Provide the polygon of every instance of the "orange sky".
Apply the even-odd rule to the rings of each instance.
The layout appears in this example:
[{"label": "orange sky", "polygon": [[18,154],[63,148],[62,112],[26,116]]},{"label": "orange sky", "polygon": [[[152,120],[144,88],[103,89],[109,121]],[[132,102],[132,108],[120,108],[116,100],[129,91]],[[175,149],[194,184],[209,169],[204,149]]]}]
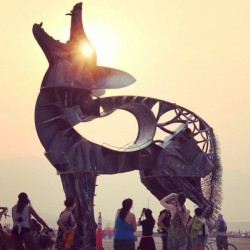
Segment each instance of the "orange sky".
[{"label": "orange sky", "polygon": [[[89,39],[97,50],[98,64],[127,71],[138,80],[127,88],[107,91],[105,96],[116,95],[136,95],[152,97],[176,103],[191,110],[201,117],[214,128],[220,142],[222,163],[224,168],[223,183],[224,202],[222,212],[228,221],[250,221],[249,212],[250,196],[245,194],[249,187],[250,170],[249,165],[250,131],[247,127],[250,121],[249,103],[250,53],[250,17],[249,13],[250,1],[242,0],[201,1],[171,0],[148,1],[134,0],[121,1],[111,0],[93,0],[83,2],[83,17],[85,30]],[[11,185],[6,193],[1,195],[0,205],[12,206],[19,192],[25,190],[32,195],[31,199],[39,212],[46,213],[50,210],[57,215],[62,207],[63,193],[59,177],[43,155],[44,151],[36,134],[34,122],[34,109],[41,82],[48,65],[42,51],[32,35],[32,24],[42,22],[46,31],[55,38],[66,41],[69,35],[70,17],[66,15],[77,1],[40,1],[34,0],[14,1],[1,1],[0,29],[1,79],[0,106],[1,124],[0,164],[1,174],[0,187]],[[106,218],[112,219],[123,198],[131,197],[135,200],[134,212],[139,216],[142,207],[147,206],[148,201],[157,215],[161,207],[140,182],[137,172],[126,175],[99,177],[96,202],[96,214],[100,209]],[[112,121],[117,122],[117,131],[111,130],[99,120],[96,125],[89,124],[83,125],[88,137],[100,143],[104,142],[116,146],[130,142],[135,132],[126,125],[126,114],[120,113]],[[41,157],[44,168],[39,172],[28,170],[22,162],[33,157]],[[10,171],[11,167],[7,163],[14,159],[20,165],[22,177]],[[116,192],[109,193],[110,183],[117,185]],[[11,183],[6,183],[6,175],[11,175]],[[134,183],[128,191],[127,184],[130,180]],[[48,200],[56,203],[51,210]],[[238,213],[238,204],[242,205],[242,211]],[[119,126],[124,133],[119,133]],[[36,179],[34,175],[42,177]],[[30,160],[31,165],[36,163]],[[106,131],[102,133],[104,126]]]}]

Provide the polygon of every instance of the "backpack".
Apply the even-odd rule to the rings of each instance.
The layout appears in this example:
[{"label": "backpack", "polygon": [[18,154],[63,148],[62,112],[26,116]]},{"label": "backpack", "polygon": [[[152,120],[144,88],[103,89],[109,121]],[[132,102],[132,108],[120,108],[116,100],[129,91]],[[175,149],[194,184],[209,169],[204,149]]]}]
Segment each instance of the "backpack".
[{"label": "backpack", "polygon": [[218,220],[218,231],[221,232],[225,232],[226,230],[226,224],[224,220]]},{"label": "backpack", "polygon": [[197,238],[199,232],[203,227],[203,233],[204,235],[204,230],[203,225],[204,227],[204,222],[203,222],[197,218],[195,216],[194,218],[189,232],[189,236],[192,238]]},{"label": "backpack", "polygon": [[[171,215],[169,211],[167,209],[163,209],[165,210],[160,211],[158,218],[158,220],[160,216],[164,213],[166,214],[163,220],[162,221],[162,222],[164,225],[165,226],[168,228],[169,228],[170,224]],[[162,232],[166,232],[166,230],[162,228],[161,227],[158,222],[158,229]]]},{"label": "backpack", "polygon": [[168,233],[171,237],[171,238],[176,239],[184,239],[187,235],[187,233],[185,225],[183,224],[181,216],[179,212],[177,212],[173,218],[170,224],[170,225]]}]

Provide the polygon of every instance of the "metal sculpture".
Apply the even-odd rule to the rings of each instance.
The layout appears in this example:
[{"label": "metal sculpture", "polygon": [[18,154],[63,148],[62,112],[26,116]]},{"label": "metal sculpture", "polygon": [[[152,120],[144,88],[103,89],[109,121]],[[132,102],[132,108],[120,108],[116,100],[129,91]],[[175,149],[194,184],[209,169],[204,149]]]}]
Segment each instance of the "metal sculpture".
[{"label": "metal sculpture", "polygon": [[[41,24],[34,24],[33,33],[49,62],[49,67],[43,79],[35,110],[35,122],[38,135],[45,150],[45,155],[60,175],[66,197],[73,195],[78,199],[75,214],[77,221],[77,233],[76,237],[78,249],[95,249],[95,241],[96,225],[94,217],[94,196],[97,176],[101,174],[114,174],[137,170],[140,171],[141,182],[158,200],[171,192],[185,192],[188,198],[205,209],[207,218],[214,218],[219,210],[221,201],[221,168],[216,139],[212,128],[202,119],[193,112],[176,104],[148,97],[128,96],[100,97],[107,88],[121,88],[133,83],[135,79],[130,75],[122,71],[96,65],[96,55],[84,32],[82,21],[82,3],[77,3],[69,14],[71,18],[71,29],[69,42],[65,43],[55,40],[44,31]],[[138,135],[133,144],[119,150],[108,148],[89,141],[77,132],[73,127],[78,123],[87,122],[110,115],[118,109],[130,112],[136,119],[138,123]],[[83,44],[87,45],[92,49],[93,53],[91,57],[84,56],[79,50]],[[162,132],[161,137],[157,138],[158,131]]]}]

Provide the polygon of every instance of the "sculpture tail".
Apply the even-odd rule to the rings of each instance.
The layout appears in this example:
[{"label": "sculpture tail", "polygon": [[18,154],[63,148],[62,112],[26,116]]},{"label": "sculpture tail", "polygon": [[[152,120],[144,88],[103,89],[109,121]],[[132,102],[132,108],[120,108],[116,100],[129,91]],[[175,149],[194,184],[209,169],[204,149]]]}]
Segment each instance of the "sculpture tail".
[{"label": "sculpture tail", "polygon": [[211,218],[213,220],[215,220],[221,208],[222,198],[222,166],[220,156],[220,151],[219,142],[215,136],[214,133],[211,138],[212,138],[213,142],[214,157],[213,159],[214,169],[209,175],[204,178],[202,185],[203,192],[205,197],[213,204],[214,208],[213,214]]}]

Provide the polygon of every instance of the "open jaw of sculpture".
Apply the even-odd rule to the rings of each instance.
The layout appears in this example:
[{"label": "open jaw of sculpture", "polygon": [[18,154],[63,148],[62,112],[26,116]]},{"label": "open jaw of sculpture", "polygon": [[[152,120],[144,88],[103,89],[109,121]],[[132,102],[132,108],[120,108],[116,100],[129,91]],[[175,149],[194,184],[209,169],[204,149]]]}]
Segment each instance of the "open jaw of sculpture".
[{"label": "open jaw of sculpture", "polygon": [[[94,49],[91,57],[84,56],[79,49],[84,42],[91,46],[84,32],[82,21],[82,3],[77,3],[71,12],[71,28],[70,39],[66,44],[55,40],[44,31],[41,24],[34,24],[33,33],[49,62],[49,67],[43,79],[35,110],[35,122],[38,135],[45,150],[45,155],[60,175],[66,197],[73,195],[77,200],[75,215],[77,219],[77,245],[79,249],[95,249],[95,234],[96,226],[93,207],[96,182],[97,176],[101,174],[116,174],[136,170],[140,171],[141,182],[158,200],[171,192],[185,192],[188,198],[205,209],[207,218],[214,218],[220,209],[221,199],[221,176],[222,172],[215,135],[212,128],[202,119],[193,112],[178,105],[169,102],[148,97],[130,96],[99,97],[104,93],[105,89],[126,87],[136,80],[127,73],[120,70],[97,66]],[[110,115],[117,109],[128,111],[135,117],[138,123],[138,134],[134,144],[120,151],[113,150],[89,141],[77,132],[73,127],[78,123],[87,122]],[[156,138],[156,130],[163,131],[163,138]]]}]

